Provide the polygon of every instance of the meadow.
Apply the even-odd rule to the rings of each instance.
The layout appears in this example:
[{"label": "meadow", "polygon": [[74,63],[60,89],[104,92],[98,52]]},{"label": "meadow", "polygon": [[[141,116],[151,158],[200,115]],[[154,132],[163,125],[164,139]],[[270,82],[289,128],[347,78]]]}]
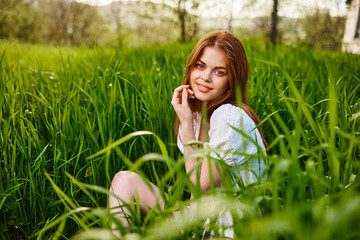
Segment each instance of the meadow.
[{"label": "meadow", "polygon": [[[243,40],[250,62],[249,104],[259,115],[264,134],[269,144],[267,158],[268,180],[234,189],[230,186],[203,193],[192,186],[184,169],[184,161],[175,144],[173,132],[175,115],[170,103],[173,91],[182,81],[186,59],[195,43],[173,44],[132,49],[52,47],[0,42],[0,239],[111,239],[110,222],[114,220],[107,208],[108,189],[114,174],[122,169],[135,171],[153,182],[169,194],[165,210],[155,209],[145,217],[135,211],[131,217],[133,222],[131,239],[185,239],[200,238],[205,217],[213,218],[225,209],[233,214],[236,239],[360,239],[360,180],[359,176],[360,144],[360,56],[335,52],[322,52],[304,48],[283,46],[267,49],[260,40]],[[195,212],[174,217],[171,212],[191,203],[197,203],[199,207]],[[211,221],[210,227],[220,239],[222,230]],[[119,225],[121,232],[128,230]],[[191,193],[195,199],[188,199]],[[134,202],[134,209],[140,205]]]}]

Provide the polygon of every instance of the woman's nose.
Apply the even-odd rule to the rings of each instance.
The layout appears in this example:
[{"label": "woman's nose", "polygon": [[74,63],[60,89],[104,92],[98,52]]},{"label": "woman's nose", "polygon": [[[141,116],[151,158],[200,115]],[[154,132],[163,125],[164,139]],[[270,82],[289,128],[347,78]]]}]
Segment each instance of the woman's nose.
[{"label": "woman's nose", "polygon": [[212,81],[211,76],[211,71],[208,71],[204,72],[204,73],[201,78],[203,81],[210,82]]}]

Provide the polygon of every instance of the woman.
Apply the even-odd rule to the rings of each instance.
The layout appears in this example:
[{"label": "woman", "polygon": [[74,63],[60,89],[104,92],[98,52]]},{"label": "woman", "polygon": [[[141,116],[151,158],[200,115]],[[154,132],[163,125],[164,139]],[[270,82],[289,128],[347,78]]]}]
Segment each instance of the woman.
[{"label": "woman", "polygon": [[[185,156],[197,150],[198,146],[183,144],[196,140],[204,142],[204,149],[212,149],[209,157],[210,161],[205,158],[199,160],[195,157],[187,159],[185,164],[186,172],[191,173],[190,178],[194,185],[200,184],[201,191],[207,191],[212,184],[217,187],[221,185],[221,178],[222,170],[215,166],[215,159],[222,159],[233,171],[234,179],[238,178],[245,184],[253,182],[262,178],[264,168],[262,160],[250,162],[248,156],[265,150],[266,142],[260,129],[255,126],[259,124],[259,119],[252,109],[246,105],[247,101],[247,84],[249,73],[248,63],[245,51],[240,41],[229,32],[222,31],[208,34],[198,42],[188,58],[183,85],[175,89],[172,100],[172,104],[176,113],[176,131],[178,131],[178,147]],[[133,201],[135,197],[139,199],[143,212],[147,213],[148,209],[158,204],[164,209],[164,203],[159,190],[155,185],[146,182],[135,173],[123,171],[115,175],[110,190],[126,203]],[[117,212],[117,217],[126,227],[129,223],[125,216],[130,213],[128,209],[116,207],[123,204],[111,195],[108,202],[112,212]],[[236,106],[236,87],[241,88],[242,104],[241,108]],[[207,111],[207,118],[203,119],[201,112],[204,106]],[[244,171],[243,165],[248,165],[248,171]],[[234,128],[240,129],[245,135],[238,132]],[[205,125],[209,126],[208,136],[206,129]],[[199,165],[198,170],[194,170]]]}]

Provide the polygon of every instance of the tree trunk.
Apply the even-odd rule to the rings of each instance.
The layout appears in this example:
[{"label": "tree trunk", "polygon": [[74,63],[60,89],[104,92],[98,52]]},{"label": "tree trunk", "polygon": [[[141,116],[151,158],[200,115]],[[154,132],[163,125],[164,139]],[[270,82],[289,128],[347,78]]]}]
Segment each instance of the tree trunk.
[{"label": "tree trunk", "polygon": [[272,17],[270,37],[271,43],[274,45],[276,45],[277,33],[278,15],[278,0],[273,0],[273,6]]},{"label": "tree trunk", "polygon": [[182,7],[182,0],[178,0],[178,15],[180,22],[180,27],[181,41],[184,42],[186,41],[186,27],[185,23],[186,19],[186,11],[184,7],[183,5]]},{"label": "tree trunk", "polygon": [[181,41],[184,42],[186,41],[186,33],[185,18],[185,11],[182,11],[179,16],[180,17],[181,27]]},{"label": "tree trunk", "polygon": [[118,2],[113,2],[111,5],[111,12],[114,18],[115,23],[116,25],[116,29],[117,41],[118,47],[122,48],[124,43],[123,41],[122,34],[122,29],[121,12],[121,1],[116,1]]},{"label": "tree trunk", "polygon": [[228,24],[228,31],[231,32],[232,32],[232,27],[233,17],[234,1],[235,0],[231,0],[230,17],[229,15]]},{"label": "tree trunk", "polygon": [[232,32],[232,26],[233,18],[232,9],[230,15],[230,16],[228,20],[228,31],[231,32]]}]

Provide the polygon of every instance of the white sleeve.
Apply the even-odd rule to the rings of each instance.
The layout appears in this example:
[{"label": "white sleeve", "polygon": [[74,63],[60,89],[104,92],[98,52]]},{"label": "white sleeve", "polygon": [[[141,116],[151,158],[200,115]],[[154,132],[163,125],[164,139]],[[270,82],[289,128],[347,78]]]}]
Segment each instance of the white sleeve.
[{"label": "white sleeve", "polygon": [[184,154],[184,147],[181,139],[182,139],[181,125],[179,124],[178,132],[177,141],[177,145],[182,154]]},{"label": "white sleeve", "polygon": [[[201,118],[201,113],[193,113],[193,127],[195,135],[196,140],[198,140],[199,139],[200,127],[202,116]],[[184,146],[182,140],[182,135],[181,124],[179,124],[178,131],[177,141],[177,145],[182,154],[184,154]]]},{"label": "white sleeve", "polygon": [[[214,111],[210,119],[209,142],[204,144],[204,148],[209,150],[209,155],[214,158],[224,160],[226,164],[232,167],[240,167],[250,159],[249,155],[258,153],[258,147],[265,149],[259,131],[255,128],[255,124],[251,118],[246,113],[243,109],[229,104],[224,104]],[[256,175],[261,174],[263,166],[259,166],[259,164],[250,165],[251,171],[255,171]],[[248,136],[244,136],[240,133],[232,128],[233,127],[239,129]],[[260,146],[256,146],[253,141],[257,143]],[[239,173],[243,179],[243,174],[239,172]],[[253,182],[256,179],[253,179],[249,182]]]}]

